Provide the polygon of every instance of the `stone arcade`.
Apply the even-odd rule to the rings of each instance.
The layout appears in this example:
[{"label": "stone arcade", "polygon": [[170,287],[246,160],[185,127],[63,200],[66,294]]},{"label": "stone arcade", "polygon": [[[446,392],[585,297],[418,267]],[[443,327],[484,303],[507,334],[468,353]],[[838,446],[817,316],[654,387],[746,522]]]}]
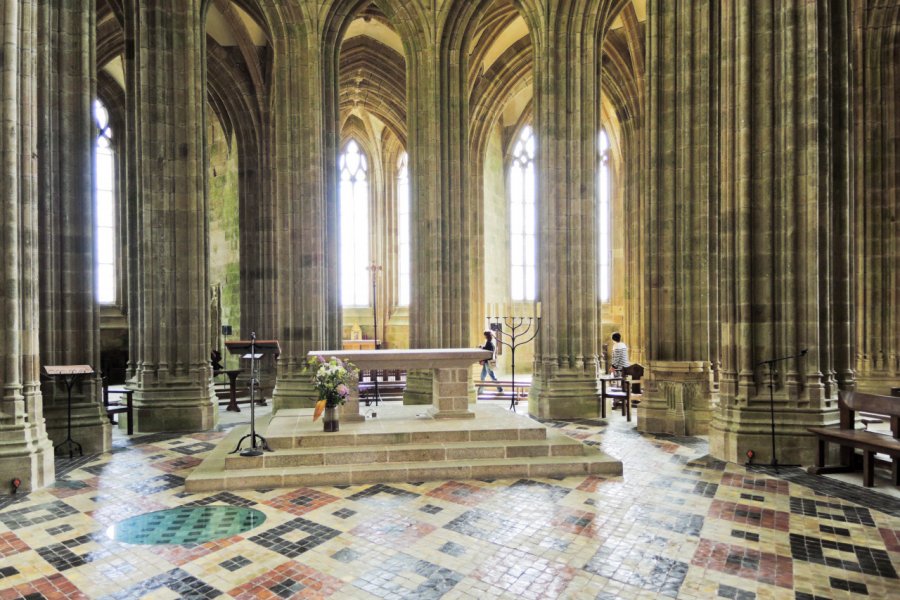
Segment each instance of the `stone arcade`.
[{"label": "stone arcade", "polygon": [[[515,311],[543,301],[543,328],[523,369],[534,372],[528,412],[545,419],[596,415],[597,375],[605,368],[603,348],[609,332],[618,328],[648,372],[638,430],[709,435],[714,456],[736,462],[751,448],[765,461],[767,376],[757,362],[808,347],[804,360],[787,365],[775,381],[781,445],[790,460],[810,463],[814,444],[805,427],[833,423],[838,389],[886,390],[898,378],[897,187],[893,133],[896,122],[896,12],[888,0],[846,3],[593,2],[396,2],[225,0],[76,0],[64,3],[10,0],[3,9],[3,243],[2,430],[0,474],[35,489],[54,480],[50,449],[66,428],[61,388],[39,379],[41,364],[89,364],[133,389],[137,432],[206,430],[217,423],[208,349],[220,345],[222,323],[281,340],[283,355],[263,373],[277,410],[309,406],[312,399],[302,360],[308,351],[339,346],[353,326],[371,338],[371,312],[346,299],[358,281],[341,245],[362,238],[358,250],[386,267],[377,293],[385,347],[467,348],[477,343],[489,303],[499,300]],[[99,401],[99,374],[77,389],[73,425],[90,453],[109,449],[110,429]],[[342,182],[363,182],[368,241],[342,219]],[[535,188],[522,204],[506,204],[503,167],[515,155]],[[100,174],[96,100],[102,101],[112,174]],[[410,374],[407,397],[430,403],[429,377]],[[533,230],[508,230],[522,206],[535,212]],[[337,158],[350,144],[365,161],[351,174]],[[96,285],[111,273],[114,300],[98,306]],[[608,208],[599,208],[597,171],[608,167]],[[604,147],[598,163],[597,133],[603,130]],[[529,251],[508,252],[525,238]],[[105,184],[113,200],[100,204]],[[410,229],[395,218],[405,210]]]},{"label": "stone arcade", "polygon": [[[346,594],[392,595],[361,564],[438,589],[472,597],[496,593],[598,597],[598,593],[746,597],[734,584],[752,579],[761,597],[830,595],[830,588],[896,596],[898,510],[886,496],[857,495],[798,477],[789,481],[751,473],[740,466],[749,450],[769,462],[769,388],[773,385],[779,460],[812,465],[817,441],[806,428],[836,424],[838,392],[853,389],[884,395],[900,383],[900,3],[888,0],[3,0],[0,4],[0,495],[0,597],[74,588],[91,597],[157,591],[253,597],[271,574],[276,595],[296,594],[301,580]],[[474,368],[456,364],[448,382],[428,370],[409,369],[403,404],[373,421],[347,422],[339,437],[316,434],[307,415],[316,398],[305,366],[308,353],[357,345],[422,355],[482,345],[487,316],[529,314],[541,303],[540,335],[517,355],[516,373],[531,379],[526,416],[470,400]],[[193,502],[266,506],[273,528],[223,546],[87,551],[120,518]],[[261,386],[273,410],[261,423],[278,450],[249,463],[223,454],[244,425],[223,433],[210,352],[251,333],[280,342],[280,357],[262,360]],[[646,372],[635,426],[598,418],[598,376],[609,370],[605,347],[617,330]],[[46,365],[91,365],[72,393],[71,430],[87,456],[81,461],[53,460],[70,424],[66,389],[40,374]],[[104,381],[134,394],[133,439],[115,432],[101,400]],[[359,500],[377,495],[410,503],[376,514]],[[543,577],[506,585],[523,556]],[[781,364],[773,379],[760,362],[805,350],[805,357]],[[829,561],[849,545],[858,564],[838,571]],[[350,533],[370,532],[378,553],[345,542]],[[331,552],[307,563],[292,561],[313,547]],[[93,577],[91,560],[124,579]],[[497,371],[510,372],[510,352],[497,354]],[[651,551],[634,547],[637,539],[663,541]],[[710,572],[734,576],[710,590]],[[457,418],[421,419],[428,407]],[[5,496],[13,480],[25,496]]]}]

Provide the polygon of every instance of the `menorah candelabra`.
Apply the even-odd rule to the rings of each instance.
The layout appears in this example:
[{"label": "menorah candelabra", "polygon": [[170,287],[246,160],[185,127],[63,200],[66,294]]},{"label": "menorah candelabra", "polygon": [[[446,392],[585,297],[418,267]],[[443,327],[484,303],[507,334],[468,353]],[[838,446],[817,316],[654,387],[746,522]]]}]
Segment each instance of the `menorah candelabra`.
[{"label": "menorah candelabra", "polygon": [[509,409],[516,413],[515,407],[517,400],[517,389],[515,383],[515,358],[517,348],[534,340],[540,329],[541,317],[537,316],[526,317],[508,316],[488,316],[489,330],[499,334],[494,336],[496,342],[510,349],[511,353],[511,379],[512,397]]}]

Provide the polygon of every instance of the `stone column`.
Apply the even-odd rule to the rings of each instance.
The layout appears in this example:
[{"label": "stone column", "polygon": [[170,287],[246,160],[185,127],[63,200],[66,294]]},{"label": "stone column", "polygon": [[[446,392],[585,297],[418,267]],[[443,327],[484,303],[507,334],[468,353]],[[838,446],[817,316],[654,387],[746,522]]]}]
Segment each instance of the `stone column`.
[{"label": "stone column", "polygon": [[650,2],[648,14],[648,38],[647,60],[649,93],[647,107],[648,170],[646,178],[648,210],[643,215],[647,248],[645,315],[649,372],[645,382],[644,400],[638,412],[637,430],[692,435],[707,434],[710,416],[713,325],[710,320],[711,287],[715,287],[716,215],[718,194],[715,185],[717,168],[716,87],[718,3],[699,0],[691,2]]},{"label": "stone column", "polygon": [[600,306],[598,290],[596,183],[598,152],[600,83],[599,79],[600,43],[598,35],[606,27],[600,3],[551,3],[541,26],[547,29],[533,36],[535,57],[535,114],[537,138],[537,168],[539,217],[538,262],[539,298],[542,302],[542,322],[535,348],[533,383],[529,398],[529,413],[542,418],[570,418],[597,416]]},{"label": "stone column", "polygon": [[853,3],[853,25],[854,173],[855,218],[854,239],[854,272],[857,387],[863,391],[885,395],[900,381],[900,218],[900,153],[897,146],[900,128],[900,11],[893,0],[864,0]]},{"label": "stone column", "polygon": [[218,413],[213,393],[209,355],[209,283],[205,137],[206,86],[204,77],[205,29],[201,0],[126,0],[125,5],[125,39],[129,167],[127,191],[131,217],[128,223],[131,367],[128,385],[134,392],[136,431],[186,431],[207,429],[215,425]]},{"label": "stone column", "polygon": [[[455,53],[440,53],[434,44],[425,44],[423,48],[407,57],[408,91],[409,162],[411,213],[411,257],[410,348],[474,347],[470,332],[472,231],[463,180],[469,175],[468,91],[465,87],[467,68],[465,61],[457,61]],[[408,374],[404,404],[431,404],[433,397],[433,373],[429,371],[413,371]]]},{"label": "stone column", "polygon": [[37,3],[23,0],[6,0],[0,8],[0,164],[0,279],[4,282],[0,293],[0,387],[0,481],[8,482],[15,478],[21,479],[23,492],[42,487],[54,481],[53,447],[45,431],[40,383],[38,282],[37,109]]},{"label": "stone column", "polygon": [[274,410],[313,406],[318,397],[306,368],[306,356],[309,351],[339,348],[341,319],[338,270],[339,259],[338,178],[336,167],[338,142],[337,53],[331,62],[323,52],[321,37],[298,22],[287,20],[283,27],[275,30],[270,144],[272,159],[269,172],[274,203],[275,246],[277,250],[276,277],[275,335],[280,341],[282,353],[277,363]]},{"label": "stone column", "polygon": [[774,380],[778,461],[811,464],[816,442],[805,430],[810,426],[836,423],[838,387],[852,387],[850,302],[849,89],[849,9],[845,3],[790,3],[743,0],[721,4],[721,261],[722,380],[719,406],[710,425],[710,450],[715,457],[738,463],[751,448],[760,462],[770,462],[768,370],[758,362],[808,349],[805,358],[780,363]]},{"label": "stone column", "polygon": [[[39,166],[40,294],[41,316],[40,352],[44,365],[90,364],[96,371],[96,375],[83,378],[73,391],[72,436],[87,453],[105,452],[111,446],[111,429],[101,402],[100,339],[98,306],[95,297],[94,174],[94,143],[97,133],[92,113],[96,62],[94,49],[95,9],[93,0],[77,0],[65,3],[42,0],[39,4],[39,32],[42,50],[38,63],[39,85]],[[59,381],[47,381],[42,385],[48,434],[55,443],[63,441],[67,433],[67,391]]]}]

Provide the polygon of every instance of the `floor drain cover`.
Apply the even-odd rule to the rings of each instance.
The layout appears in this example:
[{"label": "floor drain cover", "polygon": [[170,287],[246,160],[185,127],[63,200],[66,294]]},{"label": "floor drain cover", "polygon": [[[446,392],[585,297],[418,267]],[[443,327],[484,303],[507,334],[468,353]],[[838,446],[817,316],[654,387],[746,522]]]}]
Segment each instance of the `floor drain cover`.
[{"label": "floor drain cover", "polygon": [[262,524],[266,518],[264,513],[254,509],[230,506],[202,506],[198,507],[182,507],[149,513],[129,518],[110,527],[108,533],[110,538],[117,541],[133,544],[186,544],[201,543],[233,536],[252,529]]}]

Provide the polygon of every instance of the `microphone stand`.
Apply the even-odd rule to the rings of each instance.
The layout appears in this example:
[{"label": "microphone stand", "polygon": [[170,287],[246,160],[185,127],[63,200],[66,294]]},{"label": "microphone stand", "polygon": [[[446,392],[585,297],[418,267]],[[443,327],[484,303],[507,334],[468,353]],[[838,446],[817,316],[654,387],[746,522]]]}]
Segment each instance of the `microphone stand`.
[{"label": "microphone stand", "polygon": [[775,371],[774,366],[776,363],[798,358],[805,356],[809,350],[803,349],[800,353],[793,355],[771,359],[757,363],[757,367],[768,365],[769,374],[770,406],[771,439],[772,453],[772,458],[771,463],[759,466],[773,467],[777,474],[779,467],[795,467],[801,465],[791,464],[785,464],[779,465],[776,453],[775,420],[774,399]]}]

